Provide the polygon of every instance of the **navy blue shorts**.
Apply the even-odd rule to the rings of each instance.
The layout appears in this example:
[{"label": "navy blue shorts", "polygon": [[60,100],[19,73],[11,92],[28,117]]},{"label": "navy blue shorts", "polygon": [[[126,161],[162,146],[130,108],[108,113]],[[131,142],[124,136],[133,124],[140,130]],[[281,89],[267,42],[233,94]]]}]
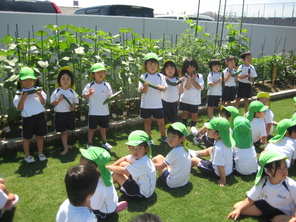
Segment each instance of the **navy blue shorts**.
[{"label": "navy blue shorts", "polygon": [[237,94],[237,98],[251,98],[251,84],[247,83],[239,82],[238,85]]},{"label": "navy blue shorts", "polygon": [[265,217],[272,218],[278,215],[285,215],[285,213],[278,209],[273,207],[264,200],[262,199],[255,201],[254,204],[262,213],[263,216]]},{"label": "navy blue shorts", "polygon": [[135,199],[146,199],[146,197],[141,194],[140,191],[139,185],[134,181],[131,175],[130,175],[128,179],[126,180],[122,186],[124,189],[125,190],[120,189],[120,193],[121,192],[125,194],[130,197],[134,198]]},{"label": "navy blue shorts", "polygon": [[204,174],[211,177],[215,178],[219,178],[219,177],[215,172],[211,161],[205,160],[202,159],[198,165],[197,166],[198,169]]},{"label": "navy blue shorts", "polygon": [[109,219],[114,213],[115,212],[111,213],[104,213],[98,210],[93,210],[93,212],[96,216],[98,221]]},{"label": "navy blue shorts", "polygon": [[191,113],[198,113],[198,105],[193,105],[185,103],[180,102],[179,106],[179,110],[185,111],[189,111]]},{"label": "navy blue shorts", "polygon": [[163,100],[162,101],[164,113],[165,118],[171,123],[177,122],[178,110],[178,103],[176,102],[172,102],[174,103],[167,102]]},{"label": "navy blue shorts", "polygon": [[208,95],[207,100],[207,106],[212,107],[218,107],[221,97],[222,96],[218,96]]},{"label": "navy blue shorts", "polygon": [[55,115],[55,128],[56,132],[63,132],[67,130],[74,130],[75,128],[75,113],[73,112],[67,112],[63,113],[59,112],[56,112]]},{"label": "navy blue shorts", "polygon": [[233,101],[235,99],[236,93],[236,88],[235,86],[229,87],[230,86],[226,86],[223,88],[222,97],[222,101],[226,102],[229,101]]},{"label": "navy blue shorts", "polygon": [[164,113],[163,108],[157,109],[147,109],[141,108],[140,111],[140,117],[144,119],[149,119],[147,118],[153,117],[157,119],[163,119],[164,117]]},{"label": "navy blue shorts", "polygon": [[45,136],[47,133],[47,126],[45,116],[43,112],[36,115],[34,115],[30,117],[24,117],[22,118],[23,124],[23,129],[22,134],[24,139],[32,139],[33,135],[41,136]]},{"label": "navy blue shorts", "polygon": [[88,125],[89,123],[88,127],[91,129],[95,129],[99,126],[103,128],[109,128],[109,116],[101,116],[89,115],[89,120]]},{"label": "navy blue shorts", "polygon": [[163,183],[168,186],[167,184],[167,180],[166,182],[168,175],[169,177],[169,173],[167,168],[165,171],[164,170],[160,177]]},{"label": "navy blue shorts", "polygon": [[215,139],[213,138],[209,138],[207,133],[205,134],[201,137],[203,141],[205,144],[206,148],[211,147],[215,144],[214,143]]}]

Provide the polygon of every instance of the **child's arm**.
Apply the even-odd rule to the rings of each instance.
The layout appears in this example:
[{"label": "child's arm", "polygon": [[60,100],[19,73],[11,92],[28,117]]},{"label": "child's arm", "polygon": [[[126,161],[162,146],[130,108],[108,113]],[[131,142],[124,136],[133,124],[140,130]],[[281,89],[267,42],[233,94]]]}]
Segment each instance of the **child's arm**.
[{"label": "child's arm", "polygon": [[192,80],[191,81],[192,78],[190,77],[192,76],[186,73],[185,75],[188,79],[187,78],[187,83],[185,85],[185,89],[188,90],[190,89]]},{"label": "child's arm", "polygon": [[21,94],[21,98],[17,106],[17,110],[19,111],[23,110],[25,101],[28,95],[28,93],[24,92]]},{"label": "child's arm", "polygon": [[122,157],[113,163],[112,166],[119,166],[121,162],[126,161],[126,156]]},{"label": "child's arm", "polygon": [[85,99],[86,99],[90,97],[94,92],[94,90],[95,89],[91,88],[89,89],[89,93],[85,93],[81,96]]},{"label": "child's arm", "polygon": [[212,87],[213,86],[217,85],[217,84],[221,83],[222,79],[222,77],[219,77],[218,81],[214,82],[211,82],[207,84]]},{"label": "child's arm", "polygon": [[253,204],[255,203],[253,202],[256,202],[251,199],[247,197],[242,203],[227,216],[227,219],[233,218],[231,219],[237,220],[239,216],[240,215],[242,210],[248,208]]},{"label": "child's arm", "polygon": [[120,174],[129,174],[129,173],[126,168],[126,167],[119,166],[109,165],[107,166],[106,167],[106,168],[115,173]]},{"label": "child's arm", "polygon": [[42,91],[37,91],[36,94],[37,94],[42,105],[45,105],[45,99],[42,94]]},{"label": "child's arm", "polygon": [[[232,74],[231,69],[226,70],[228,71],[228,74],[225,70],[224,75],[224,83],[226,83],[229,79],[231,76],[232,78]],[[226,74],[227,74],[227,75],[226,76]]]},{"label": "child's arm", "polygon": [[63,98],[63,94],[61,94],[60,97],[52,102],[51,105],[55,106],[59,104],[59,103]]},{"label": "child's arm", "polygon": [[148,83],[144,83],[140,89],[139,91],[145,94],[146,93],[147,93],[149,85],[148,87]]},{"label": "child's arm", "polygon": [[195,79],[198,74],[193,74],[191,80],[193,86],[198,90],[200,90],[202,88],[195,80]]},{"label": "child's arm", "polygon": [[224,166],[218,166],[219,176],[220,174],[220,180],[217,181],[217,182],[219,186],[223,186],[226,185],[226,181],[225,170]]}]

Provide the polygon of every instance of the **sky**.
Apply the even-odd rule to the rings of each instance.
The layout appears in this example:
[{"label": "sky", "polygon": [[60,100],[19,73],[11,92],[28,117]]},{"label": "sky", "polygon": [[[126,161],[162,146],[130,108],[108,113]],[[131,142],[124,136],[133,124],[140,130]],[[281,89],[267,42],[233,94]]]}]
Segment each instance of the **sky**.
[{"label": "sky", "polygon": [[[200,13],[207,12],[218,12],[219,2],[223,5],[227,2],[226,15],[240,15],[242,9],[241,4],[245,1],[245,12],[243,12],[249,16],[253,16],[268,17],[272,16],[281,17],[292,17],[294,9],[295,7],[295,15],[296,13],[296,0],[230,0],[110,0],[106,1],[86,0],[79,0],[79,7],[86,7],[98,5],[113,4],[123,4],[143,6],[154,8],[154,12],[158,14],[179,13],[183,13],[190,14],[197,13],[198,6],[198,2],[200,1]],[[73,0],[51,0],[59,6],[73,6]],[[222,5],[220,9],[220,14],[222,14],[224,8]]]}]

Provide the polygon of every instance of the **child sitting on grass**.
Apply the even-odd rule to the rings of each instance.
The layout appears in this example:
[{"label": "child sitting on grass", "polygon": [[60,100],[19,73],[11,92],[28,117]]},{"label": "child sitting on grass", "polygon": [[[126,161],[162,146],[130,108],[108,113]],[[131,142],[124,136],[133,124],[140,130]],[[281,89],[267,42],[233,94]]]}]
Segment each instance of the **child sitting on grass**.
[{"label": "child sitting on grass", "polygon": [[19,198],[17,194],[10,193],[7,188],[4,184],[4,179],[2,178],[0,178],[0,218],[2,214],[2,209],[6,210],[7,211],[13,208],[16,203],[18,202]]},{"label": "child sitting on grass", "polygon": [[274,113],[270,110],[270,97],[269,93],[265,92],[259,92],[257,95],[257,100],[261,102],[266,106],[269,106],[269,107],[265,112],[265,117],[263,119],[266,125],[266,131],[267,135],[271,135],[273,131],[274,115]]},{"label": "child sitting on grass", "polygon": [[60,207],[58,212],[56,216],[56,222],[74,221],[77,222],[97,222],[97,219],[94,213],[87,207],[89,204],[89,200],[93,195],[95,191],[99,178],[98,174],[94,168],[88,165],[78,165],[69,169],[66,174],[65,178],[65,182],[68,199],[65,200]]},{"label": "child sitting on grass", "polygon": [[[221,178],[216,182],[221,186],[226,185],[226,176],[230,175],[233,171],[233,155],[232,148],[234,145],[234,141],[229,131],[230,127],[229,123],[226,119],[222,117],[212,119],[209,123],[204,123],[208,130],[208,136],[215,139],[215,143],[214,146],[200,151],[196,151],[196,157],[191,158],[192,166],[196,166],[200,171],[206,175],[217,178]],[[207,157],[207,155],[211,157],[210,161],[199,158],[201,157]]]},{"label": "child sitting on grass", "polygon": [[128,203],[124,201],[118,203],[118,196],[113,183],[112,176],[109,170],[105,166],[110,160],[110,154],[105,149],[98,147],[92,147],[85,149],[80,149],[81,155],[80,164],[84,164],[89,165],[96,169],[99,175],[99,180],[94,195],[90,199],[90,204],[88,207],[93,210],[94,214],[97,216],[98,220],[104,220],[110,218],[113,214],[125,209],[127,207]]},{"label": "child sitting on grass", "polygon": [[178,122],[166,125],[167,131],[168,145],[173,148],[166,157],[160,155],[154,156],[152,160],[155,166],[159,173],[162,180],[167,186],[171,188],[175,188],[184,186],[188,183],[190,175],[191,166],[191,162],[190,157],[186,144],[187,140],[186,141],[187,131],[186,127],[183,123]]},{"label": "child sitting on grass", "polygon": [[121,158],[111,165],[105,167],[113,172],[112,176],[113,176],[114,183],[117,183],[121,186],[120,191],[125,194],[135,199],[145,199],[150,197],[154,192],[156,184],[156,172],[153,163],[150,158],[151,154],[151,149],[148,134],[141,130],[136,130],[129,135],[127,143],[130,154]]}]

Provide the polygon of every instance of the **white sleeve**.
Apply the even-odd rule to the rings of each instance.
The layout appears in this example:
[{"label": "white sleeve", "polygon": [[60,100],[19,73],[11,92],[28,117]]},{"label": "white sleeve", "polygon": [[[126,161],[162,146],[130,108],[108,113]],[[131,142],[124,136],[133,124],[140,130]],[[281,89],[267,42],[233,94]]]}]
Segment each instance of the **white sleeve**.
[{"label": "white sleeve", "polygon": [[0,209],[2,209],[5,205],[8,199],[8,197],[1,189],[0,192]]},{"label": "white sleeve", "polygon": [[261,192],[262,194],[261,190],[262,192],[261,186],[262,188],[262,182],[261,182],[257,185],[258,186],[254,185],[251,190],[247,192],[247,197],[254,201],[261,199]]},{"label": "white sleeve", "polygon": [[79,103],[79,99],[78,95],[74,90],[74,103],[78,103],[77,104]]},{"label": "white sleeve", "polygon": [[16,108],[17,108],[18,105],[21,99],[21,96],[19,95],[15,95],[14,100],[13,98],[13,103]]},{"label": "white sleeve", "polygon": [[51,103],[58,99],[56,95],[58,95],[56,93],[57,89],[55,89],[51,95],[50,98],[50,103]]},{"label": "white sleeve", "polygon": [[251,72],[251,77],[257,77],[257,73],[255,68],[256,67],[252,66],[253,68]]},{"label": "white sleeve", "polygon": [[82,96],[83,95],[87,93],[89,93],[90,89],[90,84],[87,84],[84,88],[82,92]]},{"label": "white sleeve", "polygon": [[[138,91],[140,92],[143,86],[143,83],[140,81],[138,81]],[[140,78],[144,80],[143,75],[141,75]]]},{"label": "white sleeve", "polygon": [[198,74],[199,76],[198,80],[198,84],[201,86],[201,90],[205,89],[204,88],[204,82],[203,75],[202,74]]},{"label": "white sleeve", "polygon": [[167,89],[168,86],[166,82],[165,78],[163,74],[161,74],[161,81],[160,85],[166,87]]},{"label": "white sleeve", "polygon": [[214,76],[210,74],[212,73],[209,73],[207,79],[207,83],[209,86],[209,83],[213,83],[212,76]]}]

